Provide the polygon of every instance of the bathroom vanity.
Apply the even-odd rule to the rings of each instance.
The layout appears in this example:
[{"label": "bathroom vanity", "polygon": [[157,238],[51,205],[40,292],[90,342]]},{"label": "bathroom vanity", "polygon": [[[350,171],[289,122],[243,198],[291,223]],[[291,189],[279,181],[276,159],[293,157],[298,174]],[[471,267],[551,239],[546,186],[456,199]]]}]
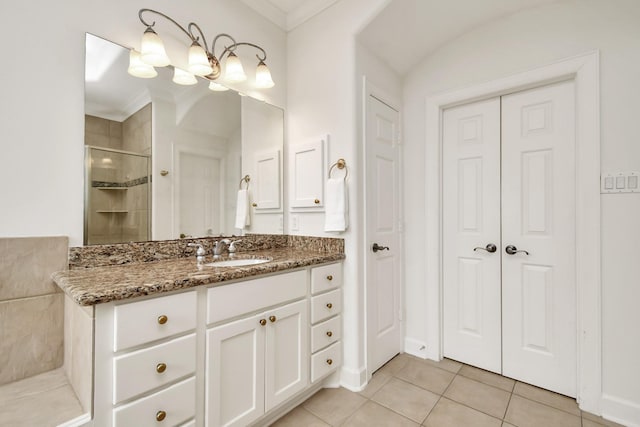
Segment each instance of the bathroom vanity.
[{"label": "bathroom vanity", "polygon": [[[279,417],[322,386],[325,380],[341,366],[342,306],[342,250],[319,250],[293,245],[289,247],[276,247],[243,253],[238,256],[270,257],[271,261],[259,264],[236,267],[197,266],[195,257],[181,257],[148,262],[77,269],[56,273],[54,279],[75,304],[94,307],[92,425],[121,427],[135,425],[232,426],[263,425]],[[318,239],[326,241],[342,241],[338,239]]]}]

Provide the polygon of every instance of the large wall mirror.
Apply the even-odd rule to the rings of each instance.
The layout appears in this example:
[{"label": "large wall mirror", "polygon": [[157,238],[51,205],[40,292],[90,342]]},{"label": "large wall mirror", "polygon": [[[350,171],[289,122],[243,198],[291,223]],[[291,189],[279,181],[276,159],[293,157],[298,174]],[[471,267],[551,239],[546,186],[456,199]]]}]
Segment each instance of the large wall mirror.
[{"label": "large wall mirror", "polygon": [[158,68],[155,78],[137,78],[128,74],[129,49],[87,33],[86,40],[85,97],[85,213],[84,244],[97,244],[253,233],[279,234],[283,232],[283,110],[233,91],[212,91],[205,79],[198,78],[196,85],[175,84],[173,67]]}]

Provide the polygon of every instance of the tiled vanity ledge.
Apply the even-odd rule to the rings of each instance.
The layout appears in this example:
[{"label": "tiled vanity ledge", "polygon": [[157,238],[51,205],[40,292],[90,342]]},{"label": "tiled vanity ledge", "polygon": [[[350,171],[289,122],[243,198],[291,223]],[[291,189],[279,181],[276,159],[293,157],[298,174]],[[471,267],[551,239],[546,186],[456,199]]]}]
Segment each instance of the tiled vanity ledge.
[{"label": "tiled vanity ledge", "polygon": [[190,242],[202,244],[207,252],[205,263],[212,262],[211,250],[215,241],[225,237],[161,241],[80,247],[70,248],[70,270],[55,273],[52,278],[70,298],[83,307],[119,300],[189,288],[201,285],[209,285],[249,277],[344,259],[344,239],[297,236],[269,235],[246,235],[237,245],[237,255],[267,256],[273,260],[262,264],[239,267],[198,267],[195,258],[195,248],[186,246]]}]

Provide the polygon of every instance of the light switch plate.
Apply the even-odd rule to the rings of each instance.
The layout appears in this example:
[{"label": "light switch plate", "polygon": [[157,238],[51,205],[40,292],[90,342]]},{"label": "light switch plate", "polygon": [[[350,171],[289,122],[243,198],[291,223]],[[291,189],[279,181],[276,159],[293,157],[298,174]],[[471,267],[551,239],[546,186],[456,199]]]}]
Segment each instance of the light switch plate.
[{"label": "light switch plate", "polygon": [[603,173],[601,176],[601,194],[610,193],[640,193],[640,180],[638,172],[613,172],[611,173]]}]

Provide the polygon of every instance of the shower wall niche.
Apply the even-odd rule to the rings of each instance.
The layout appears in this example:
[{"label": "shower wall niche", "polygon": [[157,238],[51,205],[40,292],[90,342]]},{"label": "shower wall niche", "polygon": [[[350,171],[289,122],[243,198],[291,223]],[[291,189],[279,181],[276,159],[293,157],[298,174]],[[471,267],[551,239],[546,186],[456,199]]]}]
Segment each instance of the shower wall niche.
[{"label": "shower wall niche", "polygon": [[86,172],[85,195],[85,245],[104,244],[150,240],[150,156],[126,151],[86,146],[85,151]]}]

